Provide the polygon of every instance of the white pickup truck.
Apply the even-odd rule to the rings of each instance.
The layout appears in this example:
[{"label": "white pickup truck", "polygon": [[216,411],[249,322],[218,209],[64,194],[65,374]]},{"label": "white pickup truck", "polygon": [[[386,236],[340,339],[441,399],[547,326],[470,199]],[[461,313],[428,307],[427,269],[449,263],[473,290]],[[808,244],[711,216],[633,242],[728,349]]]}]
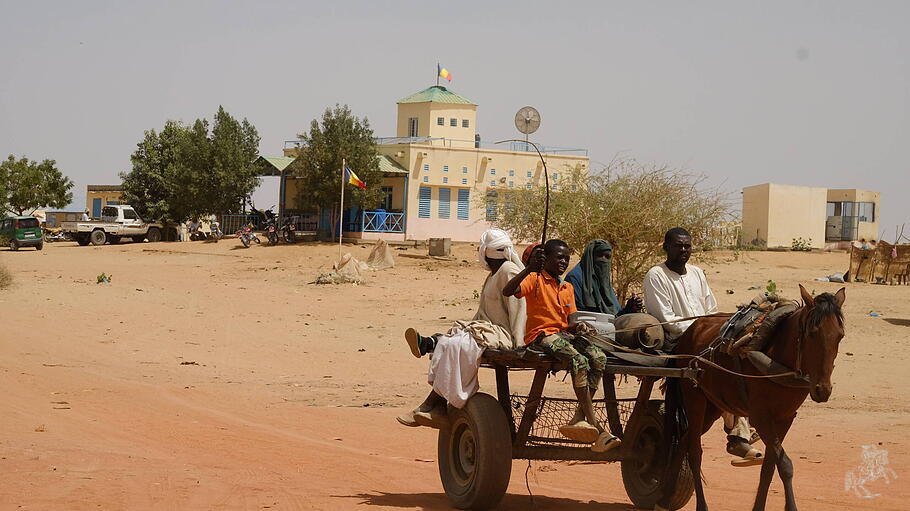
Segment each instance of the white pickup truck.
[{"label": "white pickup truck", "polygon": [[[151,242],[161,241],[166,231],[164,224],[144,222],[130,205],[104,206],[101,210],[101,220],[66,222],[62,223],[62,231],[76,241],[80,246],[85,246],[90,243],[94,245],[103,245],[108,242],[115,245],[123,238],[130,238],[135,242],[140,242],[147,239]],[[170,227],[167,231],[167,238],[176,239],[176,230]]]}]

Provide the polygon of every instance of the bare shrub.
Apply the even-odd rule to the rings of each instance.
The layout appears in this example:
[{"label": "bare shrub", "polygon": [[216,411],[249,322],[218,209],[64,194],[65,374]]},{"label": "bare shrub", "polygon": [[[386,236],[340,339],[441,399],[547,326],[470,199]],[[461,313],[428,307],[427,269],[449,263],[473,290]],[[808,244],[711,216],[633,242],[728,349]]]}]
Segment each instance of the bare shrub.
[{"label": "bare shrub", "polygon": [[[644,276],[648,269],[663,260],[662,243],[664,233],[670,228],[678,226],[686,228],[693,235],[693,245],[715,246],[717,227],[733,219],[730,199],[719,189],[705,187],[705,176],[666,165],[643,164],[630,157],[613,161],[600,172],[589,176],[580,170],[567,169],[559,172],[556,190],[551,190],[548,238],[562,238],[578,255],[591,239],[604,238],[613,245],[613,281],[618,295],[623,299],[640,288]],[[528,190],[493,189],[483,198],[488,216],[497,226],[510,232],[516,240],[539,241],[544,217],[545,189],[541,186]]]},{"label": "bare shrub", "polygon": [[8,288],[13,283],[13,278],[11,272],[2,264],[0,264],[0,290]]}]

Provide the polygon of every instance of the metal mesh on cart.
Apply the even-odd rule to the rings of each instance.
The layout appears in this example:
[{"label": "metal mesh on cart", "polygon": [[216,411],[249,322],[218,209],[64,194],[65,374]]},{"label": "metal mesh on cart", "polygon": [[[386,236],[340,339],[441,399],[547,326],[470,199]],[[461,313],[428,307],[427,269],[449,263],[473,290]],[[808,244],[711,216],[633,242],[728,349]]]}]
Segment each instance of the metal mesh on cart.
[{"label": "metal mesh on cart", "polygon": [[[558,428],[568,423],[573,416],[577,405],[577,399],[542,397],[537,410],[527,442],[527,446],[547,446],[588,447],[588,444],[567,439],[560,434]],[[635,403],[635,398],[630,399],[618,399],[616,404],[621,424],[626,425]],[[517,428],[523,415],[528,396],[511,395],[511,405]],[[602,425],[607,426],[607,405],[604,399],[595,399],[593,403],[595,412]]]}]

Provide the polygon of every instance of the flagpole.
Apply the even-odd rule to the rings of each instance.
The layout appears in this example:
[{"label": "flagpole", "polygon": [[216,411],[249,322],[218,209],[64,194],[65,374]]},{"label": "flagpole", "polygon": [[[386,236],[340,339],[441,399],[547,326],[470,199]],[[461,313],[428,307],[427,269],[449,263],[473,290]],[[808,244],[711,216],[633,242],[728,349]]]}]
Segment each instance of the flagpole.
[{"label": "flagpole", "polygon": [[342,244],[343,222],[343,217],[344,211],[343,206],[344,196],[345,176],[346,172],[345,169],[346,167],[345,160],[343,157],[342,163],[342,167],[341,192],[341,196],[339,210],[339,232],[338,236],[339,240],[339,263],[342,256]]},{"label": "flagpole", "polygon": [[437,88],[439,86],[439,82],[440,66],[438,62],[437,63],[436,80],[436,84]]}]

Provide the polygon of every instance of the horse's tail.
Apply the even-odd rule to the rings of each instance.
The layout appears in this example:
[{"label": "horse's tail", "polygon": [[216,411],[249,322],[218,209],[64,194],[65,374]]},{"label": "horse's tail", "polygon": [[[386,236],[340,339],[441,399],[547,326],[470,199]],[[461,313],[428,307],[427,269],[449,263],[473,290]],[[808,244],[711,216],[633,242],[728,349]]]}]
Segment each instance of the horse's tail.
[{"label": "horse's tail", "polygon": [[662,499],[667,499],[674,493],[676,481],[681,467],[674,467],[674,462],[683,462],[685,459],[681,444],[683,437],[688,429],[688,419],[684,405],[680,382],[678,378],[666,378],[664,385],[665,393],[663,423],[663,440],[662,451],[667,462],[662,479]]}]

